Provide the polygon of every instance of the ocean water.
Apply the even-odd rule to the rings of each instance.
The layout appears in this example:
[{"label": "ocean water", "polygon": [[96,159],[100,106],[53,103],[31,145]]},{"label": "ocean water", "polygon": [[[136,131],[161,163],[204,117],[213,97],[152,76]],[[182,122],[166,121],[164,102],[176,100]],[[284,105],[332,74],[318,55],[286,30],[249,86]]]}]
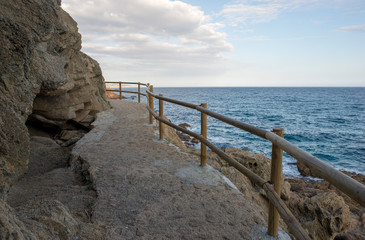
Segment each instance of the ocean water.
[{"label": "ocean water", "polygon": [[[162,94],[167,97],[195,104],[208,103],[208,109],[254,126],[267,130],[275,128],[284,128],[285,139],[289,141],[338,169],[365,174],[365,88],[288,88],[273,87],[261,88],[242,87],[238,88],[155,88],[155,93]],[[219,147],[231,147],[242,148],[271,157],[271,143],[265,140],[212,118],[208,116],[208,139]],[[191,126],[190,130],[200,133],[200,113],[196,111],[165,102],[164,113],[174,124],[187,123]],[[297,161],[288,155],[284,153],[283,171],[286,176],[295,176],[299,175],[295,165],[289,164]],[[158,103],[156,99],[154,108],[158,111]]]}]

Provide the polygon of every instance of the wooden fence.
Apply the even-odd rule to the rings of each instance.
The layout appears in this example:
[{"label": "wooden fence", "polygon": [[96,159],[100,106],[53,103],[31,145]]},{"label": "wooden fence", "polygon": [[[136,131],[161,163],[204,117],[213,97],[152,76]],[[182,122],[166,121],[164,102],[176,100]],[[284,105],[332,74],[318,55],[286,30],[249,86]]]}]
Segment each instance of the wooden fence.
[{"label": "wooden fence", "polygon": [[[206,166],[206,147],[208,147],[219,156],[251,180],[255,184],[265,191],[270,202],[268,228],[268,234],[272,236],[277,236],[278,232],[279,213],[287,225],[291,233],[298,239],[310,239],[307,233],[280,198],[283,151],[308,167],[317,175],[329,182],[361,205],[365,207],[365,186],[320,160],[312,155],[289,142],[283,138],[284,133],[284,129],[273,129],[273,131],[268,131],[236,120],[214,112],[207,109],[207,103],[197,105],[164,97],[163,95],[157,95],[153,93],[153,86],[149,84],[142,84],[147,87],[146,94],[148,101],[149,120],[151,125],[154,118],[159,121],[160,139],[164,138],[163,124],[165,124],[177,130],[185,133],[201,141],[201,165]],[[272,144],[271,181],[267,182],[244,166],[230,157],[220,149],[207,140],[207,115],[240,129],[270,141]],[[195,133],[172,123],[164,119],[164,114],[163,105],[164,101],[197,110],[201,113],[201,134]],[[154,111],[154,98],[158,99],[159,103],[159,115]],[[129,83],[142,85],[141,83]],[[142,95],[139,90],[137,94]],[[120,93],[123,92],[120,86]]]},{"label": "wooden fence", "polygon": [[[142,83],[138,82],[104,82],[107,84],[115,84],[118,86],[114,88],[116,89],[108,88],[107,87],[106,91],[114,92],[118,92],[119,94],[119,99],[122,99],[122,93],[128,93],[137,94],[138,96],[138,103],[142,102],[141,101],[141,95],[143,96],[147,96],[146,94],[142,93],[141,92],[141,86],[143,86],[147,87],[147,84]],[[138,85],[138,90],[137,92],[131,91],[122,90],[122,84],[133,85]]]}]

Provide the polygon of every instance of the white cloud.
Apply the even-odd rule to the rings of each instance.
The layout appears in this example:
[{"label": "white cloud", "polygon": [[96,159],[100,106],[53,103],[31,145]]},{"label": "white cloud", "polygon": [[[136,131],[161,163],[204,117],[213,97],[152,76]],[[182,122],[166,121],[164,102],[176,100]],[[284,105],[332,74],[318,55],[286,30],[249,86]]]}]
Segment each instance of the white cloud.
[{"label": "white cloud", "polygon": [[292,10],[309,3],[317,2],[317,0],[238,0],[230,4],[226,4],[220,14],[228,20],[231,25],[235,26],[242,23],[253,23],[268,22],[277,18],[282,12]]},{"label": "white cloud", "polygon": [[345,32],[365,32],[365,25],[353,25],[351,26],[347,26],[338,28],[336,31]]},{"label": "white cloud", "polygon": [[88,1],[76,0],[64,0],[62,6],[78,23],[83,39],[83,50],[104,64],[110,66],[111,57],[115,61],[132,61],[135,67],[131,68],[130,64],[126,65],[125,71],[129,71],[132,76],[134,71],[151,71],[150,74],[154,74],[161,65],[177,73],[182,70],[189,72],[195,72],[198,65],[204,65],[207,74],[212,74],[211,68],[217,68],[217,63],[226,61],[221,54],[234,49],[226,40],[226,34],[217,30],[223,26],[218,23],[211,22],[211,18],[198,8],[180,1],[160,0],[92,0]]}]

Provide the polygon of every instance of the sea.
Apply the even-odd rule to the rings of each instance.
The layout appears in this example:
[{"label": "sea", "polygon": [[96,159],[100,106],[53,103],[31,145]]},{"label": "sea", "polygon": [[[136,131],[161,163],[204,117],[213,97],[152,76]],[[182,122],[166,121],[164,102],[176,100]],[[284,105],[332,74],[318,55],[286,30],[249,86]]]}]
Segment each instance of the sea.
[{"label": "sea", "polygon": [[[285,139],[325,162],[340,170],[365,174],[365,88],[361,87],[354,88],[348,87],[220,87],[185,88],[155,88],[153,92],[175,99],[195,104],[207,103],[208,109],[240,121],[269,131],[275,128],[284,128]],[[213,118],[208,117],[208,139],[218,147],[231,147],[247,149],[254,153],[261,153],[271,158],[271,142],[236,128]],[[186,123],[190,125],[190,130],[200,134],[200,112],[173,104],[164,102],[164,115],[176,124]],[[283,164],[283,173],[290,178],[299,176],[296,166],[296,160],[284,153]],[[127,94],[128,100],[136,101],[136,97]],[[158,110],[158,101],[155,99],[155,109]],[[144,103],[146,103],[146,99],[142,98]],[[200,148],[199,144],[195,147]]]}]

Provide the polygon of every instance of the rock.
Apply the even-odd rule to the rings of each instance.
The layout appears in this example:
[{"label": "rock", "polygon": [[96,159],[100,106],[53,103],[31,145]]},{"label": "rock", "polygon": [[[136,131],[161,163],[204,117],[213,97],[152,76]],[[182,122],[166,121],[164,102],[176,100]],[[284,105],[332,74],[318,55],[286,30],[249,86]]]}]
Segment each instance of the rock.
[{"label": "rock", "polygon": [[28,123],[32,123],[35,124],[40,123],[40,125],[44,128],[48,127],[53,128],[51,127],[61,129],[64,127],[65,122],[61,121],[57,121],[48,119],[41,115],[36,114],[32,114],[28,117],[27,121]]},{"label": "rock", "polygon": [[[106,100],[104,80],[101,74],[100,68],[97,62],[81,52],[77,52],[67,61],[69,61],[65,71],[68,77],[68,83],[69,87],[63,91],[54,86],[57,82],[52,82],[42,88],[44,90],[35,98],[34,103],[33,112],[40,114],[49,119],[58,120],[65,120],[73,119],[78,122],[88,114],[94,115],[98,112],[108,108]],[[75,25],[75,29],[71,29],[77,31],[76,22]]]},{"label": "rock", "polygon": [[64,141],[67,141],[73,138],[78,138],[78,139],[82,138],[85,134],[85,131],[81,130],[63,130],[55,137],[58,139],[60,139]]},{"label": "rock", "polygon": [[[179,137],[185,146],[190,147],[192,147],[196,145],[201,142],[199,140],[184,133],[176,130],[176,132]],[[177,125],[185,129],[187,129],[191,127],[189,124],[185,123],[180,123],[182,124]]]},{"label": "rock", "polygon": [[27,176],[37,175],[43,173],[53,170],[53,169],[67,166],[68,161],[70,154],[68,149],[62,147],[53,140],[49,138],[45,137],[33,136],[30,141],[31,154],[30,155],[29,164],[27,172],[26,171]]},{"label": "rock", "polygon": [[177,125],[183,128],[187,129],[191,127],[189,124],[185,123],[180,123],[182,124]]},{"label": "rock", "polygon": [[353,232],[341,233],[335,236],[334,240],[365,240],[365,232],[363,231],[361,232]]},{"label": "rock", "polygon": [[298,161],[297,162],[297,168],[300,174],[303,176],[318,177],[313,171],[304,164]]},{"label": "rock", "polygon": [[244,149],[240,149],[229,147],[225,147],[221,149],[231,157],[258,175],[265,180],[269,181],[270,180],[271,168],[271,160],[263,155],[259,154],[254,154],[252,153],[248,150]]},{"label": "rock", "polygon": [[[350,211],[350,216],[348,232],[338,234],[335,239],[365,239],[365,208],[361,206],[346,195],[337,189],[332,185],[326,181],[318,181],[307,179],[288,179],[290,182],[292,190],[291,197],[296,198],[311,198],[314,196],[330,192],[334,194],[337,194],[339,198],[343,198],[344,202],[348,207]],[[346,172],[343,172],[360,182],[363,183],[364,175]],[[363,237],[357,237],[363,235]]]},{"label": "rock", "polygon": [[81,124],[85,124],[90,126],[91,123],[95,120],[95,116],[88,115],[84,117],[80,122]]},{"label": "rock", "polygon": [[[35,1],[10,0],[1,2],[0,15],[0,41],[2,45],[0,53],[0,169],[0,198],[5,199],[8,190],[13,181],[25,172],[28,163],[29,153],[29,135],[25,123],[29,115],[33,113],[45,120],[53,121],[58,126],[71,119],[79,121],[88,115],[94,116],[96,112],[109,108],[106,100],[104,80],[98,63],[80,51],[81,47],[81,36],[78,31],[76,22],[61,8],[59,0],[41,0]],[[44,120],[39,123],[44,124]]]},{"label": "rock", "polygon": [[297,196],[290,199],[289,205],[290,209],[300,222],[304,228],[308,230],[309,234],[312,239],[333,239],[338,234],[348,230],[350,223],[350,213],[349,208],[344,202],[343,198],[332,192],[325,192],[309,197],[301,197]]},{"label": "rock", "polygon": [[18,218],[16,215],[14,210],[2,200],[0,200],[0,239],[17,239],[21,240],[26,239],[36,239],[36,238],[25,226]]},{"label": "rock", "polygon": [[[164,125],[164,134],[165,139],[181,149],[185,149],[186,147],[183,143],[178,135],[175,130],[169,126],[165,124]],[[164,118],[165,120],[170,121],[170,120],[165,117]]]},{"label": "rock", "polygon": [[[120,95],[115,93],[115,92],[110,91],[106,91],[106,97],[109,99],[120,99]],[[125,99],[126,97],[125,98],[122,94],[122,99]],[[106,90],[110,90],[110,88],[106,88]]]},{"label": "rock", "polygon": [[18,216],[24,223],[24,225],[36,236],[32,239],[103,239],[103,230],[98,226],[91,224],[87,224],[80,222],[72,216],[67,208],[61,203],[55,200],[44,200],[44,201],[33,203],[23,207],[17,208]]},{"label": "rock", "polygon": [[199,140],[195,138],[191,138],[190,143],[194,145],[199,143],[200,141]]}]

